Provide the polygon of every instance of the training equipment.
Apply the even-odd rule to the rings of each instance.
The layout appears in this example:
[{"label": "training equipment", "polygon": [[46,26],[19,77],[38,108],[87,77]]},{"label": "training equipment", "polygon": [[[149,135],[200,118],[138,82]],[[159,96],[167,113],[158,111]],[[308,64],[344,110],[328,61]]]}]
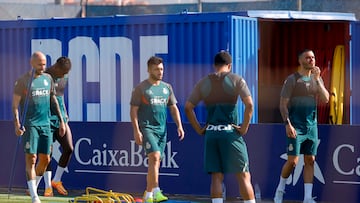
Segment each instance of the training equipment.
[{"label": "training equipment", "polygon": [[134,199],[130,194],[113,192],[112,190],[106,191],[103,190],[90,187],[86,187],[86,194],[83,195],[78,197],[75,197],[73,201],[69,201],[75,203],[85,202],[104,203],[135,203]]},{"label": "training equipment", "polygon": [[[30,94],[31,85],[34,77],[35,69],[33,68],[31,72],[30,80],[28,81],[27,88],[27,92],[24,103],[23,111],[21,115],[20,122],[21,129],[24,128],[24,124],[26,116],[28,105]],[[8,187],[8,200],[10,197],[12,186],[12,184],[15,173],[14,174],[16,163],[16,159],[17,155],[18,147],[21,141],[21,136],[19,136],[16,144],[12,165],[10,179]]]},{"label": "training equipment", "polygon": [[342,124],[343,118],[344,99],[345,67],[345,49],[343,45],[337,45],[334,52],[333,63],[331,73],[330,97],[330,104],[329,123],[332,124]]}]

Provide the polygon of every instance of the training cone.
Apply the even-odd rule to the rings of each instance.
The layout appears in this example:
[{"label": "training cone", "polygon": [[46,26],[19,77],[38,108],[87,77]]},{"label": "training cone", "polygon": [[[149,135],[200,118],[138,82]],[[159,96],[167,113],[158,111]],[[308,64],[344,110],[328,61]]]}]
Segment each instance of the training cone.
[{"label": "training cone", "polygon": [[142,201],[143,203],[142,198],[135,198],[134,201],[135,199],[135,203],[142,203]]}]

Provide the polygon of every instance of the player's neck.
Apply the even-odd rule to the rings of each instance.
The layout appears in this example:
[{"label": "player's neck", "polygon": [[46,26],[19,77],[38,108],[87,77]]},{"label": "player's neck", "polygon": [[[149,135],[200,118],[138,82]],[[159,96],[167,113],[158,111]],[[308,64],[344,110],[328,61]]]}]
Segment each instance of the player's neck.
[{"label": "player's neck", "polygon": [[156,80],[149,78],[148,77],[148,82],[153,85],[159,85],[160,84],[161,80]]}]

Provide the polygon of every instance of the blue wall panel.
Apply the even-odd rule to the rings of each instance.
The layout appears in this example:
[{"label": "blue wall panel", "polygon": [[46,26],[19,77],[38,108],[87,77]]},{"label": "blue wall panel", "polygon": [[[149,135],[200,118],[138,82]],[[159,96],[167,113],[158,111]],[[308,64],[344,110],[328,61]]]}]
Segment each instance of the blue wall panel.
[{"label": "blue wall panel", "polygon": [[[165,71],[164,80],[172,84],[179,103],[182,117],[186,120],[183,111],[184,103],[197,80],[213,71],[212,66],[213,57],[218,51],[229,49],[230,38],[235,41],[238,36],[232,32],[241,31],[247,33],[246,26],[231,30],[229,17],[235,13],[213,13],[209,14],[192,14],[106,17],[78,19],[53,19],[31,20],[5,21],[0,22],[0,38],[2,42],[0,46],[1,75],[0,102],[1,113],[0,120],[12,120],[11,103],[13,84],[17,77],[29,69],[29,59],[32,52],[36,50],[43,51],[47,56],[49,65],[54,63],[57,58],[63,55],[70,57],[73,66],[69,76],[69,84],[65,99],[68,105],[70,120],[75,121],[130,121],[129,114],[129,103],[132,87],[147,77],[146,62],[151,55],[157,55],[164,58]],[[201,122],[205,122],[205,109],[201,104],[196,110]]]},{"label": "blue wall panel", "polygon": [[350,53],[351,59],[350,57],[351,62],[350,69],[350,86],[351,90],[350,109],[350,124],[360,124],[360,92],[358,89],[360,86],[360,52],[360,22],[355,22],[351,23],[351,46],[350,50],[351,54]]},{"label": "blue wall panel", "polygon": [[[235,16],[231,16],[231,31],[232,35],[230,43],[230,48],[233,58],[233,71],[237,73],[243,77],[246,81],[251,92],[254,104],[254,111],[252,119],[252,123],[257,123],[258,121],[258,68],[258,28],[257,19],[253,19],[244,17]],[[239,108],[239,112],[240,120],[242,120],[242,115],[244,111],[244,107],[242,104]]]}]

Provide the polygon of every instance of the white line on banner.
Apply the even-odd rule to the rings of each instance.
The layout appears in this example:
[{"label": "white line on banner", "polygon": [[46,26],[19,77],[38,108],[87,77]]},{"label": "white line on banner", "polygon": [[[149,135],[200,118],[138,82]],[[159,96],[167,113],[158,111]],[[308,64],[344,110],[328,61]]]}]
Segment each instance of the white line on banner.
[{"label": "white line on banner", "polygon": [[[75,172],[82,173],[91,173],[108,174],[120,174],[137,175],[147,175],[147,173],[145,172],[132,172],[116,171],[106,171],[90,170],[74,170]],[[179,176],[179,174],[173,173],[159,173],[159,175],[166,176]]]},{"label": "white line on banner", "polygon": [[344,184],[355,184],[360,185],[360,182],[352,181],[333,181],[333,183]]}]

